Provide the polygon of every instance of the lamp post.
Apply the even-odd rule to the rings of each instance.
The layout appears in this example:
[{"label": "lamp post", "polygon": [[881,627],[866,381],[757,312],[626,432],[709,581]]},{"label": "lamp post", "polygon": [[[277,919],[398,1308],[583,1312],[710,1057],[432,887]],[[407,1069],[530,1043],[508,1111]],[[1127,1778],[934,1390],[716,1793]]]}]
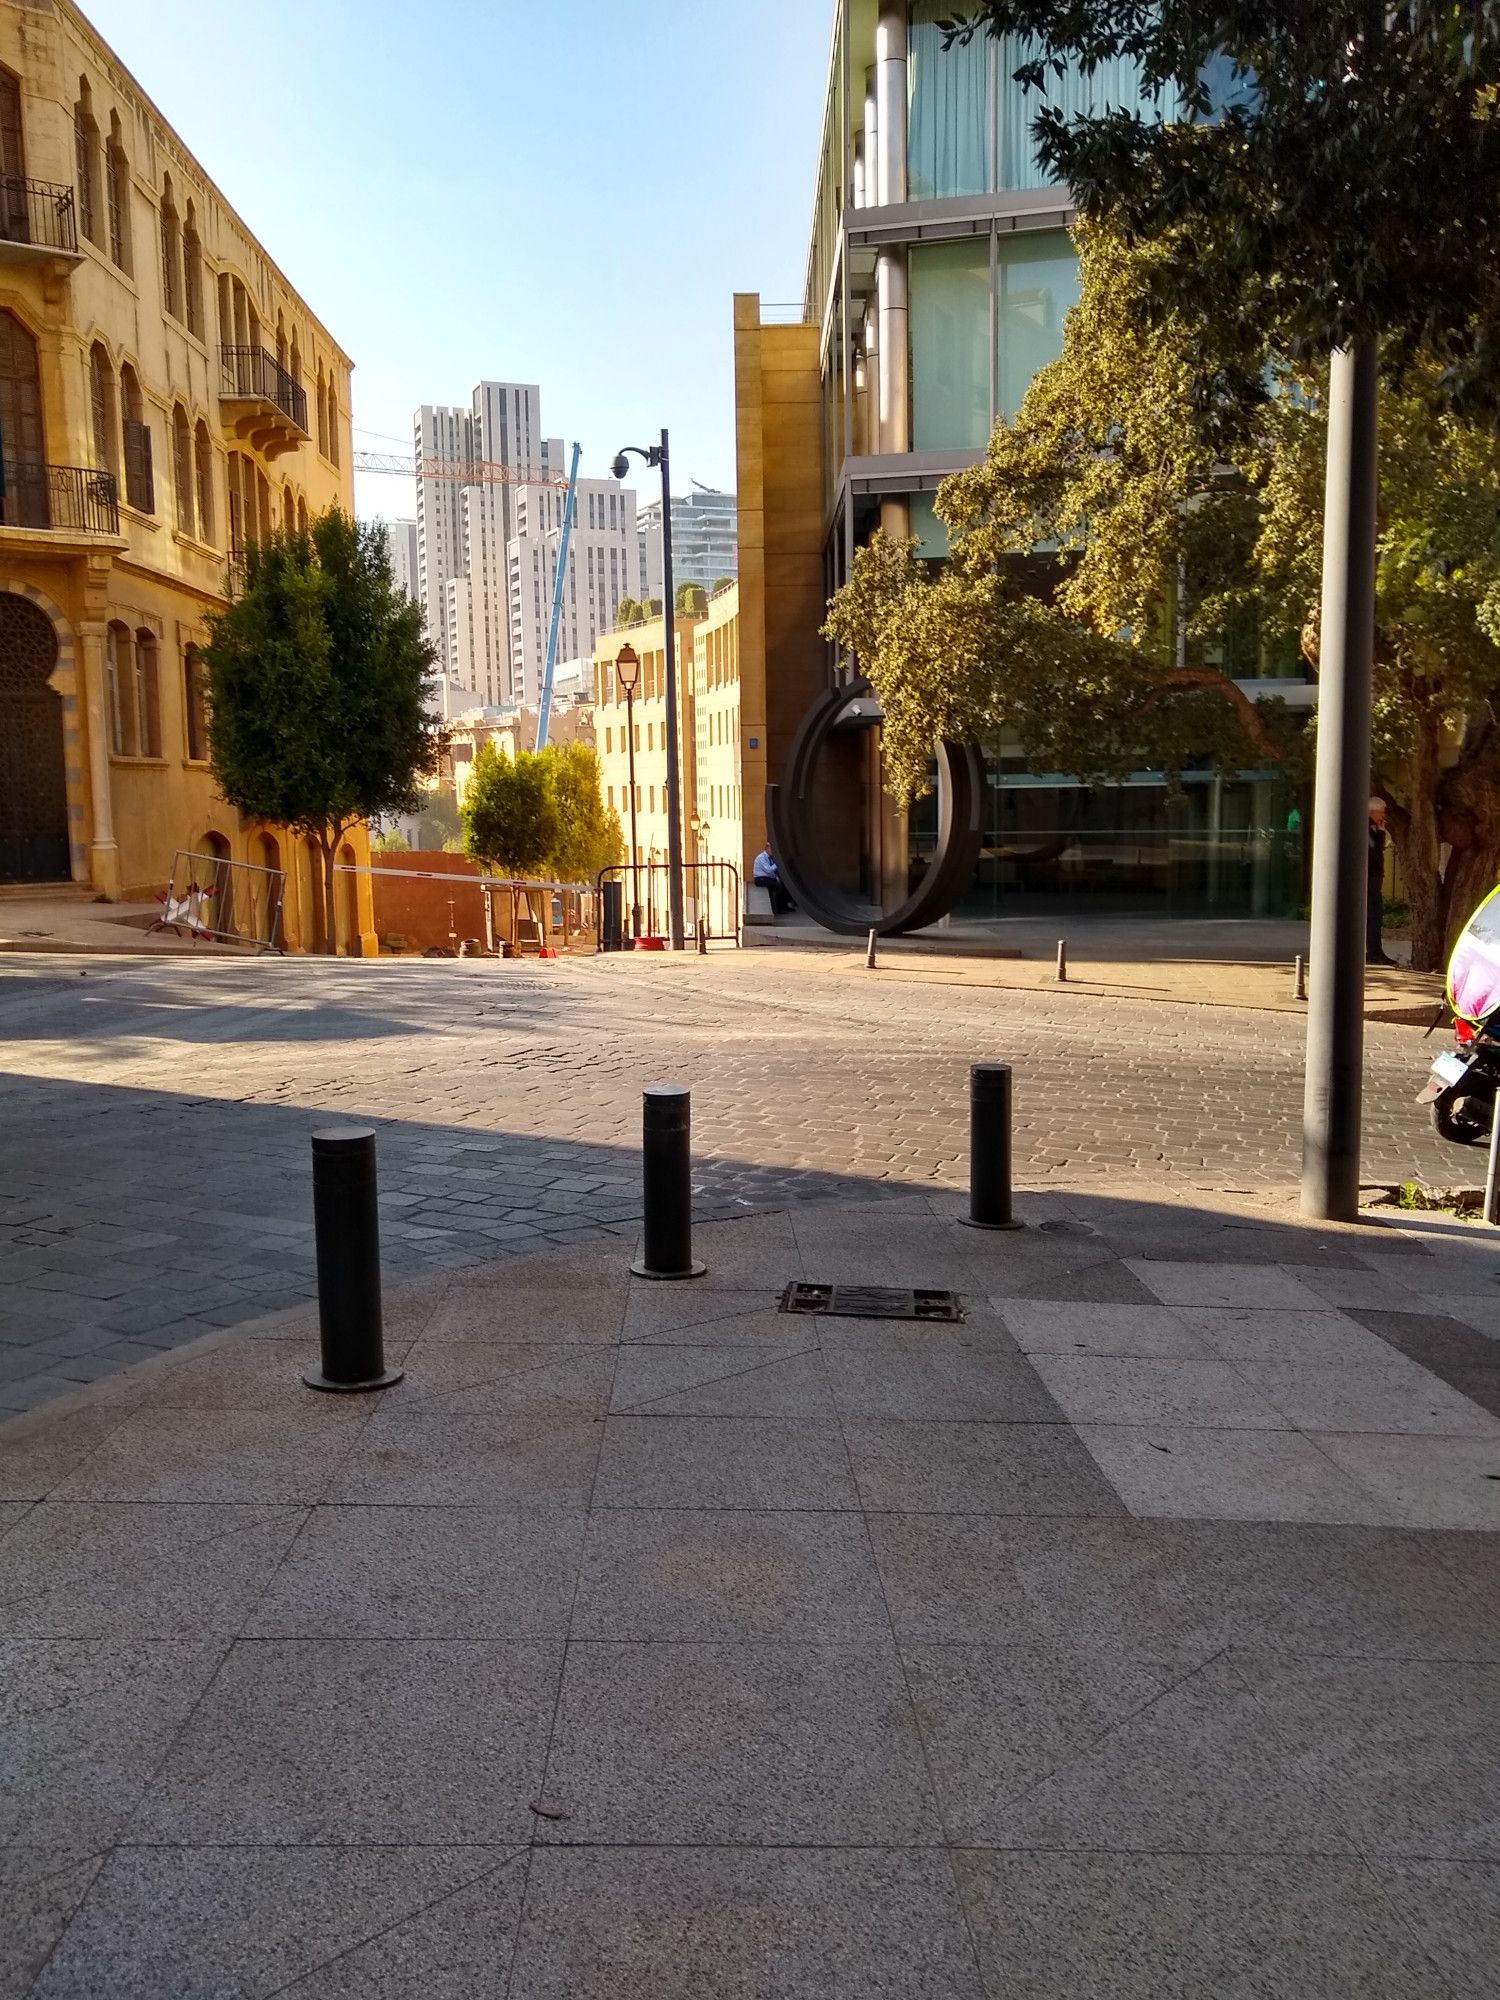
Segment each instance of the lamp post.
[{"label": "lamp post", "polygon": [[660,446],[623,448],[613,461],[612,471],[617,480],[624,480],[629,470],[628,457],[635,454],[661,473],[662,493],[663,608],[664,624],[665,688],[667,855],[670,948],[684,949],[684,905],[678,763],[674,585],[671,533],[671,508],[668,430],[662,429]]},{"label": "lamp post", "polygon": [[625,697],[627,712],[628,783],[629,789],[631,841],[630,851],[632,910],[632,938],[641,936],[641,916],[639,889],[634,735],[633,718],[633,702],[640,671],[640,658],[627,641],[616,657],[615,668],[618,683]]}]

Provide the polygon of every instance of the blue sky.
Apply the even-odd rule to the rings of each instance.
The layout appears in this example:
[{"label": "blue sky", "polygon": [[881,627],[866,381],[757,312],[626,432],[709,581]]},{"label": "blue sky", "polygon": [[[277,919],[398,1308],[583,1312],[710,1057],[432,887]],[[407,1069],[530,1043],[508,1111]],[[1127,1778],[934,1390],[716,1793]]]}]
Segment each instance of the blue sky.
[{"label": "blue sky", "polygon": [[[480,377],[540,382],[546,430],[583,444],[585,475],[603,476],[617,446],[672,427],[674,480],[734,483],[731,294],[745,289],[777,302],[800,298],[832,0],[550,0],[253,0],[82,0],[86,12],[353,359],[355,426],[398,439],[356,438],[367,449],[409,447],[411,412],[419,402],[464,403]],[[412,512],[411,487],[398,479],[360,479],[360,511],[394,517]]]}]

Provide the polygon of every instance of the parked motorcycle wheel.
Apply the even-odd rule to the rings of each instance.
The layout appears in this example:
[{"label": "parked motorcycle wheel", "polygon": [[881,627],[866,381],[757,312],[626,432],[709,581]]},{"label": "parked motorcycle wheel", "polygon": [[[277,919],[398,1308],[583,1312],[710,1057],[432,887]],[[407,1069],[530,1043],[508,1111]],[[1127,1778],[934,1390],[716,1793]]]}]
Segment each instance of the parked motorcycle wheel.
[{"label": "parked motorcycle wheel", "polygon": [[1459,1097],[1454,1099],[1438,1098],[1430,1106],[1433,1128],[1438,1137],[1449,1143],[1469,1146],[1486,1143],[1489,1137],[1492,1105],[1485,1100],[1473,1097]]}]

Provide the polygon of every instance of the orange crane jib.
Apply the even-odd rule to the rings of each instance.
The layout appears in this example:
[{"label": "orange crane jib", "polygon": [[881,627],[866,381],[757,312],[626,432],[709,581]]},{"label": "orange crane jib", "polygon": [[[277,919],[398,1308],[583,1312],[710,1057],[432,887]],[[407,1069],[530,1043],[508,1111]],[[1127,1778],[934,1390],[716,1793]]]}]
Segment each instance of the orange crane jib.
[{"label": "orange crane jib", "polygon": [[424,457],[418,461],[409,456],[355,452],[353,469],[369,473],[391,474],[433,480],[450,480],[466,485],[500,484],[505,485],[542,485],[565,491],[569,483],[565,476],[545,477],[538,473],[489,461],[469,461]]}]

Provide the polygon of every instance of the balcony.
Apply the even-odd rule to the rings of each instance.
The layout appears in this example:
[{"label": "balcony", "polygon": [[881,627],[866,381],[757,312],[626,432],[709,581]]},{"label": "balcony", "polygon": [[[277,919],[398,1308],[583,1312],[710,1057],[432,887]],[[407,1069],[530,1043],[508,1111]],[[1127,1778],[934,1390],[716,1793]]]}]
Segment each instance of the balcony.
[{"label": "balcony", "polygon": [[75,196],[71,187],[8,175],[0,176],[0,261],[19,262],[58,260],[69,266],[80,261]]},{"label": "balcony", "polygon": [[0,528],[37,531],[72,539],[100,536],[117,537],[121,534],[117,484],[113,474],[99,469],[6,460],[0,470]]},{"label": "balcony", "polygon": [[226,426],[234,437],[248,442],[271,461],[308,440],[306,391],[263,347],[257,346],[225,346],[221,348],[221,407]]}]

